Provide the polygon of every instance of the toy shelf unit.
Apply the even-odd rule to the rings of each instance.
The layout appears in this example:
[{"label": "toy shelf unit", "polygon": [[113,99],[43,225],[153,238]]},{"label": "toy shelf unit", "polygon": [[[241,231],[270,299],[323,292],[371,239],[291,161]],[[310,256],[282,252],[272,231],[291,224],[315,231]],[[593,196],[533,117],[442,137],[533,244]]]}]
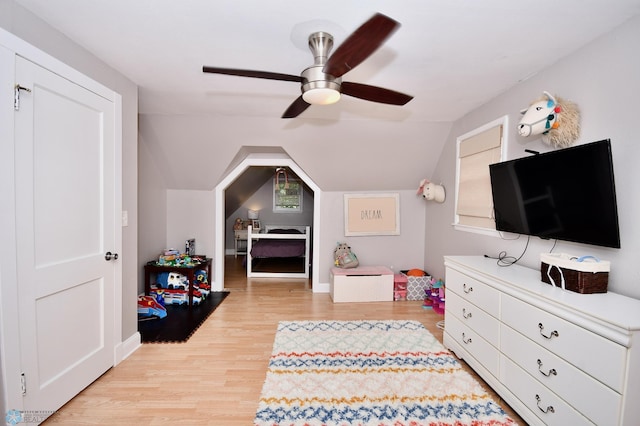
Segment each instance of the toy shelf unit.
[{"label": "toy shelf unit", "polygon": [[186,276],[188,283],[187,296],[188,306],[191,307],[194,303],[193,294],[196,289],[194,284],[196,280],[196,272],[200,270],[205,270],[209,280],[211,276],[211,265],[212,259],[205,256],[199,256],[197,255],[193,257],[191,262],[179,265],[164,264],[160,264],[156,261],[151,261],[144,265],[145,279],[145,294],[150,295],[152,291],[152,277],[157,279],[158,275],[164,272],[170,273],[173,272]]},{"label": "toy shelf unit", "polygon": [[333,267],[330,272],[330,295],[334,303],[343,302],[361,302],[394,301],[394,274],[392,270],[383,266],[360,266],[355,268],[346,269]]}]

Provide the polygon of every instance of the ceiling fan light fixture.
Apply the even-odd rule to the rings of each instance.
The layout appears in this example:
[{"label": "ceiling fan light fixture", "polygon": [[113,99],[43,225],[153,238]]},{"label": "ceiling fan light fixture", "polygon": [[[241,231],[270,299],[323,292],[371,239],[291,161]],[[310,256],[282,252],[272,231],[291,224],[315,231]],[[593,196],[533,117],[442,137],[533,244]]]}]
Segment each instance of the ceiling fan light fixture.
[{"label": "ceiling fan light fixture", "polygon": [[304,92],[302,96],[305,101],[310,104],[315,105],[328,105],[336,103],[340,100],[341,94],[338,90],[330,88],[313,88]]},{"label": "ceiling fan light fixture", "polygon": [[303,101],[313,105],[327,105],[335,103],[339,101],[341,96],[341,79],[329,75],[322,72],[322,64],[317,64],[304,70],[302,74],[303,82],[301,89]]}]

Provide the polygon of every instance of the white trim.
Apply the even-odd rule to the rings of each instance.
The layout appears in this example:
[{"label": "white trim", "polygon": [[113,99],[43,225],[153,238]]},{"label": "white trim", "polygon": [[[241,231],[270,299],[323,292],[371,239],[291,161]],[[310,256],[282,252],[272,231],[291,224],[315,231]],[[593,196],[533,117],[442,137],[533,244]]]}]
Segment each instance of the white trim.
[{"label": "white trim", "polygon": [[138,349],[142,346],[141,339],[141,334],[138,332],[136,332],[125,341],[116,345],[116,353],[114,365],[117,365],[132,354]]},{"label": "white trim", "polygon": [[215,188],[215,243],[213,279],[211,285],[213,291],[224,291],[224,260],[225,224],[224,209],[225,203],[224,194],[229,185],[235,181],[245,170],[252,166],[282,167],[287,166],[314,192],[314,207],[312,233],[312,292],[328,292],[328,289],[324,290],[324,286],[319,286],[319,242],[322,193],[320,189],[306,173],[286,154],[260,153],[253,153],[246,156],[241,162],[228,172]]},{"label": "white trim", "polygon": [[456,230],[475,233],[495,237],[500,237],[500,232],[498,231],[486,228],[476,227],[465,225],[460,224],[452,223],[453,228]]},{"label": "white trim", "polygon": [[507,156],[507,151],[509,127],[509,116],[505,115],[494,120],[464,134],[456,138],[456,161],[455,184],[454,223],[453,222],[454,229],[464,231],[499,237],[499,233],[493,229],[475,227],[459,224],[459,216],[456,212],[458,211],[458,200],[460,165],[460,146],[463,141],[490,129],[497,126],[502,125],[501,155],[501,161],[505,161]]}]

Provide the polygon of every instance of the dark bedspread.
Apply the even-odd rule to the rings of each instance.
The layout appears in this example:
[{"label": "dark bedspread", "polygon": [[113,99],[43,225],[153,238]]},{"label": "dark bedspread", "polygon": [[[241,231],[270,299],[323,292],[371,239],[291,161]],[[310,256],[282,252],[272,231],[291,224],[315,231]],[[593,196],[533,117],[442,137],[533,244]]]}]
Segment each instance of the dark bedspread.
[{"label": "dark bedspread", "polygon": [[[262,239],[253,242],[251,250],[251,256],[254,258],[281,257],[295,257],[304,256],[306,253],[306,244],[304,239]],[[268,233],[275,233],[282,234],[286,233],[291,234],[300,234],[300,231],[288,229],[274,229]]]}]

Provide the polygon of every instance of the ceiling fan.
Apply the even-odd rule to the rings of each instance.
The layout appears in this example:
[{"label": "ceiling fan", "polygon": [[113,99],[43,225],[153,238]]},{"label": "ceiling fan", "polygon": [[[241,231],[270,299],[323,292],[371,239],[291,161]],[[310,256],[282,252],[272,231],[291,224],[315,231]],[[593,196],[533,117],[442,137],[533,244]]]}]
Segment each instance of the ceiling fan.
[{"label": "ceiling fan", "polygon": [[309,47],[314,57],[314,64],[303,71],[300,76],[264,71],[236,69],[203,66],[203,72],[257,78],[297,82],[301,84],[301,94],[285,111],[281,118],[293,118],[298,116],[312,104],[325,105],[337,102],[342,94],[374,102],[396,105],[404,105],[414,97],[399,92],[379,87],[358,83],[342,81],[342,76],[361,63],[377,50],[392,33],[400,26],[398,22],[378,12],[350,35],[329,58],[329,54],[333,46],[333,36],[325,32],[314,32],[309,37]]}]

